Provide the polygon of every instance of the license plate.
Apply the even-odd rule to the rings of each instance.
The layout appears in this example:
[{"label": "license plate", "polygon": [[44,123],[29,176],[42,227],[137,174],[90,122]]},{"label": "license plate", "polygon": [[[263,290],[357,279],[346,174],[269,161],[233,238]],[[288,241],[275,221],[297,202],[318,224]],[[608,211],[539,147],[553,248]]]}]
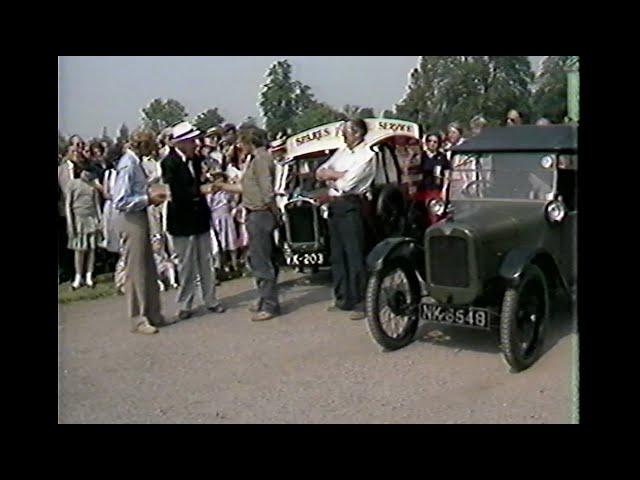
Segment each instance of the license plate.
[{"label": "license plate", "polygon": [[294,254],[286,256],[286,263],[289,265],[320,265],[324,263],[324,253],[307,253],[305,254]]},{"label": "license plate", "polygon": [[457,326],[464,326],[473,328],[486,329],[490,329],[490,317],[491,313],[489,310],[472,307],[447,307],[435,304],[430,304],[422,303],[420,306],[420,319],[427,322],[439,323]]}]

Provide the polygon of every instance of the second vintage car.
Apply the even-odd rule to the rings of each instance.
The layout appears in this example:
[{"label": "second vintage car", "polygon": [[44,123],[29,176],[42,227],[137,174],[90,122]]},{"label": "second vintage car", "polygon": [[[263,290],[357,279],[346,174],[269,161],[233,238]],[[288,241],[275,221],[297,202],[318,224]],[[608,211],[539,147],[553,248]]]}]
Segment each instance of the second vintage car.
[{"label": "second vintage car", "polygon": [[[340,130],[344,122],[336,122],[311,129],[288,138],[286,144],[286,156],[277,166],[275,187],[277,202],[283,218],[283,225],[278,232],[277,240],[287,265],[318,267],[330,264],[330,246],[327,221],[328,211],[328,186],[315,178],[315,171],[345,144]],[[396,146],[409,143],[418,144],[419,128],[415,123],[379,118],[365,120],[368,130],[364,141],[371,150],[371,159],[376,162],[376,177],[370,190],[366,193],[367,203],[366,221],[372,234],[369,239],[372,248],[379,240],[404,233],[407,225],[407,212],[410,201],[408,185],[403,183],[402,172],[396,153]]]}]

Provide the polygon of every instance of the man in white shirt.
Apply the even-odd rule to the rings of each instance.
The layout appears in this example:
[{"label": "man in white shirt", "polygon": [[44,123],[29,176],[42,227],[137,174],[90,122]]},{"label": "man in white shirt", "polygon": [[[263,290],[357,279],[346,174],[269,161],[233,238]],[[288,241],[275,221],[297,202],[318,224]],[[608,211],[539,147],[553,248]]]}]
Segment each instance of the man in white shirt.
[{"label": "man in white shirt", "polygon": [[343,133],[346,145],[340,149],[324,164],[316,172],[316,179],[327,182],[331,199],[329,206],[329,226],[331,246],[331,260],[335,299],[335,305],[329,306],[329,311],[342,310],[351,310],[350,319],[359,320],[364,318],[364,299],[366,287],[366,271],[365,260],[366,230],[362,206],[363,196],[373,183],[376,173],[375,153],[363,142],[368,128],[363,120],[349,120],[344,126]]}]

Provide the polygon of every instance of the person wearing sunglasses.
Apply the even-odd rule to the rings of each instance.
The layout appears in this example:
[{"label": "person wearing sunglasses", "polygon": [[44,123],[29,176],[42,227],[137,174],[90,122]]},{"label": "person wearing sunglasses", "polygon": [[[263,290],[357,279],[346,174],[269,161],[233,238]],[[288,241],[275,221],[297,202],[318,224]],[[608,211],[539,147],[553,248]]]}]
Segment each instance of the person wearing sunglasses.
[{"label": "person wearing sunglasses", "polygon": [[[442,179],[444,175],[444,171],[451,168],[450,163],[446,156],[440,151],[441,143],[440,136],[436,133],[430,133],[423,137],[422,144],[421,166],[422,178],[416,196],[416,200],[424,206],[427,201],[441,197],[443,185]],[[429,226],[440,219],[430,213],[428,214]]]}]

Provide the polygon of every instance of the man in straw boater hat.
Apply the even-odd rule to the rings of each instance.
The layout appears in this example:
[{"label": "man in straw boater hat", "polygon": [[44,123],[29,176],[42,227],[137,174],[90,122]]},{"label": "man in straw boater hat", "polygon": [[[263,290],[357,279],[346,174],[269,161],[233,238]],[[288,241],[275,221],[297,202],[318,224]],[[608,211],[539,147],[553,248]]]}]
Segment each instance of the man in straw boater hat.
[{"label": "man in straw boater hat", "polygon": [[215,281],[210,235],[210,214],[205,195],[209,192],[203,178],[202,159],[195,155],[196,140],[202,133],[187,122],[182,122],[173,127],[170,140],[173,147],[161,163],[163,180],[169,187],[171,197],[167,206],[167,231],[172,237],[175,250],[179,258],[179,270],[180,286],[177,299],[178,307],[178,318],[183,320],[191,316],[196,287],[196,280],[199,276],[202,297],[207,310],[220,314],[226,310],[216,298]]},{"label": "man in straw boater hat", "polygon": [[162,317],[158,283],[158,277],[151,244],[147,207],[151,205],[159,205],[167,200],[167,191],[157,185],[148,187],[147,178],[141,164],[141,158],[154,152],[156,148],[156,139],[154,133],[147,131],[137,131],[132,134],[127,148],[117,164],[117,174],[112,195],[113,206],[116,211],[114,220],[123,237],[123,247],[127,260],[127,272],[125,284],[129,313],[133,323],[133,333],[152,334],[157,332],[157,327],[170,324]]}]

